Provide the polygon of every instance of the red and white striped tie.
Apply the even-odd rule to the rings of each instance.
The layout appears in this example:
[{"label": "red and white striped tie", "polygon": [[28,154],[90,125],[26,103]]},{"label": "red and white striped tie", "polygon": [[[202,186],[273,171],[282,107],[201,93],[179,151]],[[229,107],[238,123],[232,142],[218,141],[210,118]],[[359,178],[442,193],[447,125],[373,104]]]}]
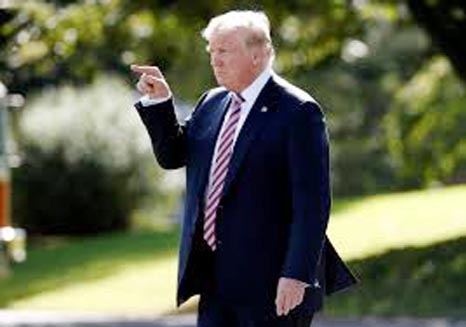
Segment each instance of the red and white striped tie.
[{"label": "red and white striped tie", "polygon": [[225,179],[228,171],[228,167],[233,153],[235,135],[240,117],[242,100],[239,95],[234,93],[231,104],[229,108],[230,113],[218,140],[218,147],[212,164],[213,166],[210,171],[209,182],[205,204],[204,217],[204,239],[214,252],[216,248],[216,234],[215,230],[216,224],[217,210],[222,196]]}]

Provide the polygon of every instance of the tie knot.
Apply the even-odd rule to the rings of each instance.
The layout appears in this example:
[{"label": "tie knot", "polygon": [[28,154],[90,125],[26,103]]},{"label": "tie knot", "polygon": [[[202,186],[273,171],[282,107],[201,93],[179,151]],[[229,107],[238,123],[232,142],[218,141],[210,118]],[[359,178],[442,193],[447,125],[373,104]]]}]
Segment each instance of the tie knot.
[{"label": "tie knot", "polygon": [[232,95],[232,102],[234,106],[236,106],[240,105],[245,101],[243,97],[239,93],[233,92]]}]

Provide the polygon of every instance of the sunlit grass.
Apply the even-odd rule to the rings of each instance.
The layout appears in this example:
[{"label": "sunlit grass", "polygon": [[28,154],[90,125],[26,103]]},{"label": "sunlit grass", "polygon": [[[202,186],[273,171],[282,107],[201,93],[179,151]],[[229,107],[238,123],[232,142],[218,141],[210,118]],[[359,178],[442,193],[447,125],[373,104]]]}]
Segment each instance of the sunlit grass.
[{"label": "sunlit grass", "polygon": [[466,186],[457,186],[448,188],[382,195],[377,195],[348,202],[332,216],[329,227],[329,235],[339,252],[347,259],[363,258],[368,256],[385,252],[390,249],[400,248],[408,246],[421,246],[466,235]]},{"label": "sunlit grass", "polygon": [[30,250],[28,259],[25,263],[14,267],[12,276],[4,280],[0,280],[0,307],[46,309],[62,309],[83,311],[136,312],[158,313],[174,307],[176,269],[175,265],[178,240],[178,232],[173,230],[166,232],[133,232],[125,234],[111,234],[87,239],[75,240],[54,241]]},{"label": "sunlit grass", "polygon": [[74,310],[94,312],[96,311],[116,314],[145,315],[154,315],[175,309],[176,269],[176,261],[172,256],[161,259],[154,258],[154,260],[135,263],[131,263],[117,270],[112,274],[99,279],[78,281],[51,291],[29,297],[23,300],[16,301],[9,307],[24,309],[30,308],[50,310]]},{"label": "sunlit grass", "polygon": [[[369,256],[409,246],[425,246],[466,235],[466,185],[441,189],[373,196],[337,203],[337,209],[331,220],[329,235],[338,250],[363,279],[363,290],[349,293],[347,297],[330,302],[330,312],[341,314],[416,314],[417,310],[425,316],[430,310],[438,315],[447,314],[463,315],[462,311],[454,307],[449,310],[431,295],[439,291],[449,279],[458,280],[457,269],[464,269],[464,257],[453,257],[454,249],[458,249],[462,243],[449,247],[436,247],[417,250],[412,249],[378,257]],[[174,229],[166,231],[150,231],[103,235],[87,239],[73,240],[55,240],[30,249],[27,263],[14,267],[14,274],[6,280],[0,280],[0,307],[31,309],[93,311],[113,313],[154,315],[173,311],[175,307],[176,262],[178,242],[178,231]],[[424,262],[427,254],[431,252],[441,257],[440,262],[445,262],[444,252],[459,263],[445,270],[433,269],[445,275],[438,284],[431,274],[426,283],[434,289],[424,294],[429,297],[416,306],[415,300],[416,288],[412,289],[410,301],[404,303],[413,310],[403,310],[390,295],[399,284],[401,288],[419,286],[417,281],[411,283],[410,278],[432,266]],[[457,297],[462,291],[456,287],[449,287],[448,301],[453,305]],[[194,306],[192,301],[184,310],[193,310]],[[432,257],[432,264],[438,268],[436,258]]]}]

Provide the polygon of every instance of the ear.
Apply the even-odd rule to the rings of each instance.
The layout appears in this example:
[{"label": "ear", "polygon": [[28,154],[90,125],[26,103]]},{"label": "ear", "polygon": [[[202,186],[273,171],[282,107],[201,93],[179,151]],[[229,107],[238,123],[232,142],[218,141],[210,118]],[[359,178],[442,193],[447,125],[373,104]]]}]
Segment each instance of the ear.
[{"label": "ear", "polygon": [[259,50],[260,49],[254,48],[251,50],[252,56],[253,65],[256,66],[260,65],[261,61],[262,55]]}]

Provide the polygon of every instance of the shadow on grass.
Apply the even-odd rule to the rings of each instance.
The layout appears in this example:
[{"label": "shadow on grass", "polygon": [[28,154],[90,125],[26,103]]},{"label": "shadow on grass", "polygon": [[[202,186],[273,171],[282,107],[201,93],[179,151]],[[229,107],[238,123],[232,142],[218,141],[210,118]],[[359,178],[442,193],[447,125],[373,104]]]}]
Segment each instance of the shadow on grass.
[{"label": "shadow on grass", "polygon": [[[361,279],[361,284],[352,290],[345,293],[335,295],[327,299],[326,314],[338,316],[358,316],[367,315],[390,316],[405,316],[466,318],[466,298],[463,293],[466,288],[466,237],[421,248],[407,248],[360,260],[350,262],[351,267]],[[6,307],[14,301],[75,283],[95,280],[112,274],[128,265],[140,262],[161,260],[176,255],[178,243],[178,230],[167,232],[159,232],[147,231],[105,235],[97,237],[61,242],[30,250],[28,261],[21,265],[15,266],[13,275],[7,279],[0,281],[0,307]],[[193,311],[195,304],[184,308],[184,311]]]},{"label": "shadow on grass", "polygon": [[466,318],[466,236],[458,239],[421,248],[415,248],[411,247],[393,251],[377,256],[350,262],[351,267],[361,279],[361,283],[354,289],[345,293],[333,295],[327,300],[326,312],[332,315],[342,316],[377,315],[382,316],[405,315],[409,316]]},{"label": "shadow on grass", "polygon": [[36,249],[29,250],[28,259],[25,263],[14,266],[12,275],[6,279],[0,281],[0,307],[7,307],[9,303],[43,292],[56,289],[77,282],[89,281],[108,276],[126,266],[137,262],[151,260],[159,260],[175,254],[178,244],[178,230],[165,232],[145,231],[111,234],[56,243],[52,246],[40,246]]}]

